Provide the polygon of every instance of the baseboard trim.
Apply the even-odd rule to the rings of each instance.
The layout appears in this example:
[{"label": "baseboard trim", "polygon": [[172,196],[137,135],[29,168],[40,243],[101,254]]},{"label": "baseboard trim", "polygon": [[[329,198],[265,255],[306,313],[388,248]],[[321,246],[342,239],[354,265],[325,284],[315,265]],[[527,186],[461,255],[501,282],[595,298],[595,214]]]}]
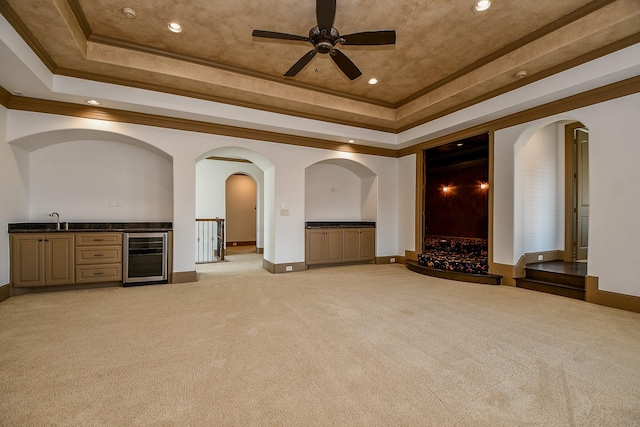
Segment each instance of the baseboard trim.
[{"label": "baseboard trim", "polygon": [[263,258],[263,268],[269,272],[273,274],[275,274],[275,264],[271,263],[271,262]]},{"label": "baseboard trim", "polygon": [[[515,277],[519,277],[517,275],[518,266],[497,263],[493,263],[491,268],[489,272],[491,274],[502,276],[502,284],[509,286],[516,286]],[[523,270],[524,273],[524,267]]]},{"label": "baseboard trim", "polygon": [[598,277],[594,276],[586,276],[586,293],[585,300],[588,302],[609,307],[620,309],[633,312],[640,313],[640,297],[616,293],[608,291],[598,290]]},{"label": "baseboard trim", "polygon": [[404,257],[405,261],[409,259],[413,260],[417,260],[418,258],[417,253],[418,252],[414,251],[405,250],[405,255]]},{"label": "baseboard trim", "polygon": [[375,262],[375,264],[392,264],[397,263],[404,264],[404,257],[402,257],[398,255],[393,255],[395,256],[388,256],[376,257]]},{"label": "baseboard trim", "polygon": [[197,280],[197,274],[195,270],[191,271],[179,272],[173,272],[172,275],[171,279],[171,283],[183,283],[196,282]]},{"label": "baseboard trim", "polygon": [[227,247],[244,246],[254,246],[256,245],[256,241],[227,241],[226,245]]},{"label": "baseboard trim", "polygon": [[10,298],[11,294],[11,289],[9,284],[5,284],[7,285],[0,286],[0,302],[4,301]]},{"label": "baseboard trim", "polygon": [[[542,251],[538,252],[526,253],[524,255],[525,260],[525,264],[529,264],[550,261],[559,260],[563,260],[564,256],[564,250],[550,250],[548,251]],[[539,256],[542,256],[542,260],[538,259]]]}]

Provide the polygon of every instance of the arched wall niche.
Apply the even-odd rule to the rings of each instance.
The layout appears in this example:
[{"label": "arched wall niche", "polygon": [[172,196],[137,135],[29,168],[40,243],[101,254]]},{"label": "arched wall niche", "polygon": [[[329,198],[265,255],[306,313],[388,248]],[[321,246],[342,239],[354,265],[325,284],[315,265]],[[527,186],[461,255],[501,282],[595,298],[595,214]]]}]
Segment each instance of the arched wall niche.
[{"label": "arched wall niche", "polygon": [[[275,201],[275,168],[272,162],[262,155],[254,151],[239,147],[222,147],[205,152],[196,159],[196,218],[211,217],[224,218],[226,209],[225,202],[225,184],[227,179],[234,174],[243,174],[248,176],[256,182],[257,189],[256,214],[256,248],[263,248],[265,259],[271,261],[275,253],[275,216],[274,211]],[[235,160],[245,160],[249,162],[240,162]]]},{"label": "arched wall niche", "polygon": [[377,176],[372,170],[358,162],[348,159],[327,159],[308,166],[305,170],[305,220],[310,221],[377,221],[378,191],[377,184]]},{"label": "arched wall niche", "polygon": [[104,130],[86,129],[64,129],[49,131],[30,135],[10,141],[11,144],[20,148],[28,152],[32,152],[47,147],[62,143],[76,141],[88,141],[92,140],[117,142],[127,144],[141,148],[156,154],[168,160],[172,160],[172,156],[157,147],[146,142],[123,134]]},{"label": "arched wall niche", "polygon": [[33,134],[11,141],[11,144],[29,153],[29,164],[22,173],[27,182],[29,205],[29,221],[50,221],[48,214],[53,211],[59,212],[63,221],[78,222],[98,222],[173,221],[173,158],[165,152],[141,140],[110,131],[85,129],[62,129]]}]

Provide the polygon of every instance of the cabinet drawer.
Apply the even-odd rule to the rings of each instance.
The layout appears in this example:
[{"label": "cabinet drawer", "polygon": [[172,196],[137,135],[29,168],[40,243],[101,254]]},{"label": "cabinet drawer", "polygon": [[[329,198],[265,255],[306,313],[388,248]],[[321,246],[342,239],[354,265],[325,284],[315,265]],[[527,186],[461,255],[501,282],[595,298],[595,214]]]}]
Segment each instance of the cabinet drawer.
[{"label": "cabinet drawer", "polygon": [[122,233],[115,233],[101,232],[99,233],[76,233],[76,246],[87,246],[110,245],[122,245]]},{"label": "cabinet drawer", "polygon": [[105,265],[76,266],[76,283],[91,283],[115,281],[122,281],[122,264],[103,264]]},{"label": "cabinet drawer", "polygon": [[103,247],[76,247],[76,265],[101,264],[118,263],[122,262],[122,246],[105,246]]}]

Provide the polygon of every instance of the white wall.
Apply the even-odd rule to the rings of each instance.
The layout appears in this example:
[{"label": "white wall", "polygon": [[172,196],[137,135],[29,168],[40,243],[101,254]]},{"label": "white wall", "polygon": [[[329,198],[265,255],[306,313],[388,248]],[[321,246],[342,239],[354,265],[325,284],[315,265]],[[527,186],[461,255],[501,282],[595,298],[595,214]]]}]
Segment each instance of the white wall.
[{"label": "white wall", "polygon": [[[202,157],[231,147],[235,150],[245,150],[247,157],[264,170],[265,242],[264,259],[275,264],[304,262],[305,182],[305,169],[312,164],[331,159],[351,160],[369,169],[378,179],[377,232],[377,256],[397,255],[397,171],[397,159],[384,157],[340,152],[259,141],[112,122],[18,111],[11,111],[9,115],[7,141],[15,141],[32,150],[30,156],[38,156],[38,151],[45,149],[51,135],[62,138],[58,131],[80,130],[105,133],[104,141],[109,141],[113,138],[134,144],[150,146],[173,160],[173,184],[174,268],[176,272],[191,271],[195,269],[195,247],[194,243],[196,210],[196,164]],[[64,197],[65,188],[52,188],[51,198]],[[8,162],[10,167],[15,167],[15,160],[2,158],[2,162]],[[109,199],[110,195],[103,193],[98,195],[99,200]],[[84,162],[86,155],[75,159],[75,162]],[[287,209],[290,215],[280,215],[281,209]],[[16,218],[15,221],[22,221],[28,218]],[[86,218],[89,222],[95,218]]]},{"label": "white wall", "polygon": [[540,129],[552,123],[562,120],[580,121],[589,129],[590,141],[590,213],[588,275],[599,277],[599,289],[640,297],[640,283],[634,279],[634,273],[640,266],[637,247],[640,235],[637,216],[640,211],[640,192],[637,187],[640,177],[638,162],[640,158],[640,147],[636,122],[640,108],[640,93],[620,98],[495,132],[494,217],[494,262],[514,265],[524,252],[524,213],[519,205],[517,193],[514,189],[522,178],[523,168],[517,168],[517,158],[514,147],[528,140]]},{"label": "white wall", "polygon": [[52,221],[48,214],[54,211],[59,212],[61,221],[77,222],[106,221],[118,222],[155,221],[173,221],[173,174],[171,161],[145,149],[128,144],[106,141],[72,141],[43,148],[30,154],[30,206],[29,221]]},{"label": "white wall", "polygon": [[559,154],[565,152],[558,147],[564,147],[564,141],[558,141],[558,130],[559,124],[555,123],[544,127],[536,132],[522,148],[524,161],[522,174],[524,187],[524,252],[529,253],[559,249],[563,249],[564,219],[564,203],[559,205],[558,193],[564,194],[564,176],[563,172],[564,156]]},{"label": "white wall", "polygon": [[0,232],[0,286],[8,285],[9,281],[9,237],[6,231],[8,223],[21,221],[28,217],[29,173],[29,163],[28,153],[21,149],[7,144],[7,127],[8,111],[0,105],[0,224],[2,228]]},{"label": "white wall", "polygon": [[399,255],[405,255],[405,251],[413,251],[422,249],[415,247],[416,201],[416,155],[414,154],[399,158],[398,167],[398,215],[397,230]]},{"label": "white wall", "polygon": [[305,218],[309,221],[362,221],[362,183],[360,177],[344,167],[332,164],[313,164],[305,170]]},{"label": "white wall", "polygon": [[262,170],[252,163],[226,161],[203,159],[196,164],[196,214],[198,218],[224,218],[226,210],[225,193],[225,183],[228,177],[236,173],[241,173],[249,175],[257,181],[258,185],[258,199],[261,199],[260,193],[263,186],[264,179]]}]

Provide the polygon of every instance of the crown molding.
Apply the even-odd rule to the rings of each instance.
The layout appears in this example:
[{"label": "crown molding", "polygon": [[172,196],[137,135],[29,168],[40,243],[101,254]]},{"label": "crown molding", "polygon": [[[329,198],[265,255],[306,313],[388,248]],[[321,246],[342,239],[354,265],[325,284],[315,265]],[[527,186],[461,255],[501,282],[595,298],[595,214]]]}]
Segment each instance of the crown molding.
[{"label": "crown molding", "polygon": [[22,21],[8,4],[5,0],[0,0],[0,12],[22,38],[48,69],[54,74],[58,66],[47,53],[44,48],[33,35],[30,30],[26,27]]},{"label": "crown molding", "polygon": [[539,119],[633,94],[640,93],[640,75],[628,79],[535,107],[441,137],[421,142],[399,150],[343,143],[317,138],[313,138],[192,120],[120,110],[17,96],[11,94],[0,86],[0,104],[9,109],[111,121],[210,134],[323,149],[396,158],[418,153],[422,150],[480,134],[487,133]]},{"label": "crown molding", "polygon": [[8,108],[9,104],[9,102],[12,96],[7,90],[0,86],[0,105],[5,106],[3,107]]},{"label": "crown molding", "polygon": [[388,157],[398,157],[398,150],[352,144],[348,144],[322,139],[219,124],[200,121],[99,107],[95,107],[63,102],[17,96],[10,96],[7,109],[52,114],[149,126],[232,137],[315,148],[339,151]]},{"label": "crown molding", "polygon": [[[463,68],[441,80],[420,90],[395,104],[395,108],[400,107],[425,95],[434,90],[492,62],[547,35],[604,7],[616,1],[617,0],[595,0],[549,24],[523,37]],[[418,124],[412,124],[413,127]]]},{"label": "crown molding", "polygon": [[573,110],[604,102],[629,95],[640,93],[640,75],[631,78],[584,92],[509,115],[492,121],[441,137],[419,143],[412,146],[399,150],[398,158],[408,155],[418,153],[425,149],[488,132],[491,133],[499,130]]}]

